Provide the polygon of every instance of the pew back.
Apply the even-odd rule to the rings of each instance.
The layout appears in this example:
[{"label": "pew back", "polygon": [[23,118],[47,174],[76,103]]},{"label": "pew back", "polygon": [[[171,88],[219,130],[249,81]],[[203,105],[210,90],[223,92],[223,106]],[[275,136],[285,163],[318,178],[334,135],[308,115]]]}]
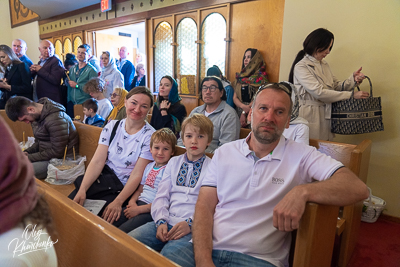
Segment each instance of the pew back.
[{"label": "pew back", "polygon": [[6,110],[0,110],[0,114],[11,129],[14,135],[18,142],[22,142],[23,140],[23,132],[25,132],[25,141],[27,141],[27,137],[33,137],[33,133],[31,125],[23,122],[18,121],[14,122],[9,119],[5,111]]},{"label": "pew back", "polygon": [[178,266],[156,252],[148,248],[117,228],[91,213],[84,208],[50,187],[44,182],[37,180],[39,188],[39,193],[43,195],[49,205],[51,212],[55,228],[55,232],[49,233],[53,240],[59,240],[55,245],[58,260],[59,267],[82,266],[141,266],[145,267],[150,266],[167,266],[169,267]]}]

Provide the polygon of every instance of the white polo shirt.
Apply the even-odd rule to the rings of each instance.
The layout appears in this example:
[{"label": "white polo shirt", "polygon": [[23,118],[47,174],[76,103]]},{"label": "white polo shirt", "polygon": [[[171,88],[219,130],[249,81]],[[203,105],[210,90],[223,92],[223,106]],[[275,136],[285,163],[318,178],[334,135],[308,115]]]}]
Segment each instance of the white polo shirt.
[{"label": "white polo shirt", "polygon": [[277,266],[287,266],[291,237],[289,233],[282,232],[273,227],[273,209],[284,196],[296,185],[312,182],[314,180],[326,180],[338,169],[344,165],[324,154],[318,152],[315,148],[286,139],[282,135],[274,152],[255,162],[245,138],[224,145],[216,151],[208,168],[207,174],[201,186],[211,186],[217,188],[218,203],[215,210],[213,232],[213,249],[239,252],[265,260]]}]

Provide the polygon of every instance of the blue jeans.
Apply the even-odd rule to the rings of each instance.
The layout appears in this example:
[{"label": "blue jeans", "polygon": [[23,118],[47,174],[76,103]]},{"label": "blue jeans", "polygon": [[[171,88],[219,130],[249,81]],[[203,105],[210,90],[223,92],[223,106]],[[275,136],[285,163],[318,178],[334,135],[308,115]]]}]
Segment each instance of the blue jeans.
[{"label": "blue jeans", "polygon": [[[192,244],[188,241],[190,241],[193,235],[190,233],[183,237],[177,240],[171,240],[167,242],[163,242],[156,238],[157,229],[154,221],[145,224],[128,233],[128,234],[142,243],[150,247],[155,250],[160,251],[161,254],[167,258],[176,252],[178,252],[188,244]],[[168,231],[170,231],[172,227],[169,223],[168,226]]]},{"label": "blue jeans", "polygon": [[[275,265],[263,260],[241,253],[229,251],[221,250],[212,250],[212,260],[216,267],[252,267],[250,266],[259,267],[275,267]],[[178,264],[184,267],[195,267],[193,247],[192,243],[188,243],[168,255],[168,258]]]}]

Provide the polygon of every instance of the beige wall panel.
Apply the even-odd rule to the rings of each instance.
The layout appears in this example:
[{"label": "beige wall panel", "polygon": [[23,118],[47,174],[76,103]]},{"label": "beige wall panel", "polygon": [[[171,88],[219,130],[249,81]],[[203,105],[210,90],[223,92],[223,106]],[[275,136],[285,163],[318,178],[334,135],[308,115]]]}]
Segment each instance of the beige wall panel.
[{"label": "beige wall panel", "polygon": [[279,73],[281,46],[282,30],[283,25],[284,0],[278,0],[274,1],[251,1],[231,5],[232,16],[231,23],[231,39],[229,57],[229,70],[228,79],[233,82],[235,78],[235,73],[240,71],[242,63],[242,59],[244,52],[247,48],[256,48],[261,52],[267,65],[267,71],[269,79],[274,82],[279,80]]}]

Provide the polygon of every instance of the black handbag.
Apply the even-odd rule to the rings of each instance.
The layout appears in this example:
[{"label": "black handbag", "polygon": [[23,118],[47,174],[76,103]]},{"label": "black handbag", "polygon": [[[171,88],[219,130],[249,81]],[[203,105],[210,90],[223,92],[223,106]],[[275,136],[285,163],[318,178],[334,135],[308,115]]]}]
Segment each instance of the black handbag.
[{"label": "black handbag", "polygon": [[[369,77],[365,76],[368,80],[370,85],[370,96],[365,99],[355,99],[353,96],[349,99],[332,103],[331,124],[331,132],[333,133],[346,135],[355,134],[361,134],[375,132],[384,130],[382,114],[381,97],[373,97],[372,83]],[[356,88],[360,91],[359,87]]]}]

